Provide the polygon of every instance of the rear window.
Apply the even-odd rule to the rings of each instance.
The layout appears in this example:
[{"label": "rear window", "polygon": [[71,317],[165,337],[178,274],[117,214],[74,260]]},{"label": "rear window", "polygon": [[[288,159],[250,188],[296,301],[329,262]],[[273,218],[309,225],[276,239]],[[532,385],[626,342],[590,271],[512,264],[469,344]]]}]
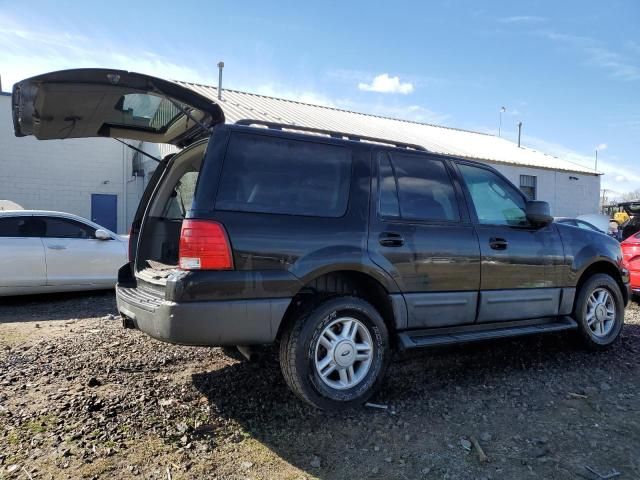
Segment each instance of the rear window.
[{"label": "rear window", "polygon": [[150,94],[133,93],[123,95],[117,103],[114,109],[121,114],[110,124],[125,127],[132,127],[155,132],[165,131],[171,123],[182,114],[178,107],[169,100],[162,97]]},{"label": "rear window", "polygon": [[346,212],[351,174],[351,151],[347,148],[310,142],[245,134],[234,134],[231,139],[224,162],[215,207],[219,210],[331,217],[340,217]]}]

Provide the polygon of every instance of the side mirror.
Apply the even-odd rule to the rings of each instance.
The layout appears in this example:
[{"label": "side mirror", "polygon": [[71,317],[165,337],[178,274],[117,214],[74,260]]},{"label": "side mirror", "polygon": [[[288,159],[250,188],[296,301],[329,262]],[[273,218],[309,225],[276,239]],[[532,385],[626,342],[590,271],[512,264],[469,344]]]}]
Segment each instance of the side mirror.
[{"label": "side mirror", "polygon": [[527,220],[533,225],[542,227],[548,225],[553,222],[553,218],[550,213],[550,207],[548,203],[544,201],[526,201],[525,212]]},{"label": "side mirror", "polygon": [[95,238],[101,240],[109,240],[112,238],[111,236],[106,230],[102,229],[97,229],[95,232]]}]

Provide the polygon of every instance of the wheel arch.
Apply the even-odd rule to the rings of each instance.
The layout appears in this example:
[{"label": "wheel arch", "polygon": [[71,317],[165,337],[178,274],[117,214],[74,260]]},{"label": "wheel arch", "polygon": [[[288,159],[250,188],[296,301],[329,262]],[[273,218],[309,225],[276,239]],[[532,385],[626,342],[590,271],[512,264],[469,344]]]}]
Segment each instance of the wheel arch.
[{"label": "wheel arch", "polygon": [[622,293],[625,306],[629,300],[629,292],[621,274],[619,267],[609,260],[600,259],[585,267],[579,276],[576,286],[576,296],[574,302],[574,310],[575,308],[575,303],[577,300],[579,292],[588,279],[597,274],[605,274],[613,278],[619,286]]},{"label": "wheel arch", "polygon": [[[382,317],[390,333],[402,326],[402,321],[406,322],[406,307],[402,295],[390,295],[394,292],[388,288],[388,284],[383,284],[379,275],[374,275],[370,270],[342,268],[334,270],[326,271],[321,270],[307,276],[302,281],[303,285],[293,297],[284,315],[275,338],[280,339],[283,333],[304,309],[311,307],[314,303],[333,296],[346,295],[351,295],[359,297],[373,305]],[[391,278],[387,279],[396,286]]]}]

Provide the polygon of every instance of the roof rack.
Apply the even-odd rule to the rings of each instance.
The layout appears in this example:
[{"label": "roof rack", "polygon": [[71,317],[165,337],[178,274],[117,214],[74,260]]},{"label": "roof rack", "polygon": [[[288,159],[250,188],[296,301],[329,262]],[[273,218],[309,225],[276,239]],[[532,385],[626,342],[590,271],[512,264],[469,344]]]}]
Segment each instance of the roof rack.
[{"label": "roof rack", "polygon": [[323,134],[330,136],[331,138],[344,139],[355,141],[365,141],[379,143],[401,148],[423,151],[427,151],[424,147],[419,145],[372,137],[343,132],[329,130],[303,126],[252,119],[242,119],[235,122],[236,125],[248,126],[255,125],[265,126],[270,129],[281,130],[292,130],[304,132]]}]

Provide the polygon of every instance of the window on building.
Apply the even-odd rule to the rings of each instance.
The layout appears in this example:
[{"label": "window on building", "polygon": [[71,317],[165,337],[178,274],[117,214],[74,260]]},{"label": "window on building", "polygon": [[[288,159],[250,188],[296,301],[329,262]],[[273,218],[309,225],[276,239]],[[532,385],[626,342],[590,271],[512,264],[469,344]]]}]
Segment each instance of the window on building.
[{"label": "window on building", "polygon": [[529,175],[520,175],[520,188],[522,192],[526,195],[529,200],[536,200],[537,188],[537,177]]},{"label": "window on building", "polygon": [[255,135],[235,134],[231,139],[224,162],[215,208],[219,210],[331,217],[340,217],[346,212],[351,176],[351,151],[343,147],[325,144]]}]

